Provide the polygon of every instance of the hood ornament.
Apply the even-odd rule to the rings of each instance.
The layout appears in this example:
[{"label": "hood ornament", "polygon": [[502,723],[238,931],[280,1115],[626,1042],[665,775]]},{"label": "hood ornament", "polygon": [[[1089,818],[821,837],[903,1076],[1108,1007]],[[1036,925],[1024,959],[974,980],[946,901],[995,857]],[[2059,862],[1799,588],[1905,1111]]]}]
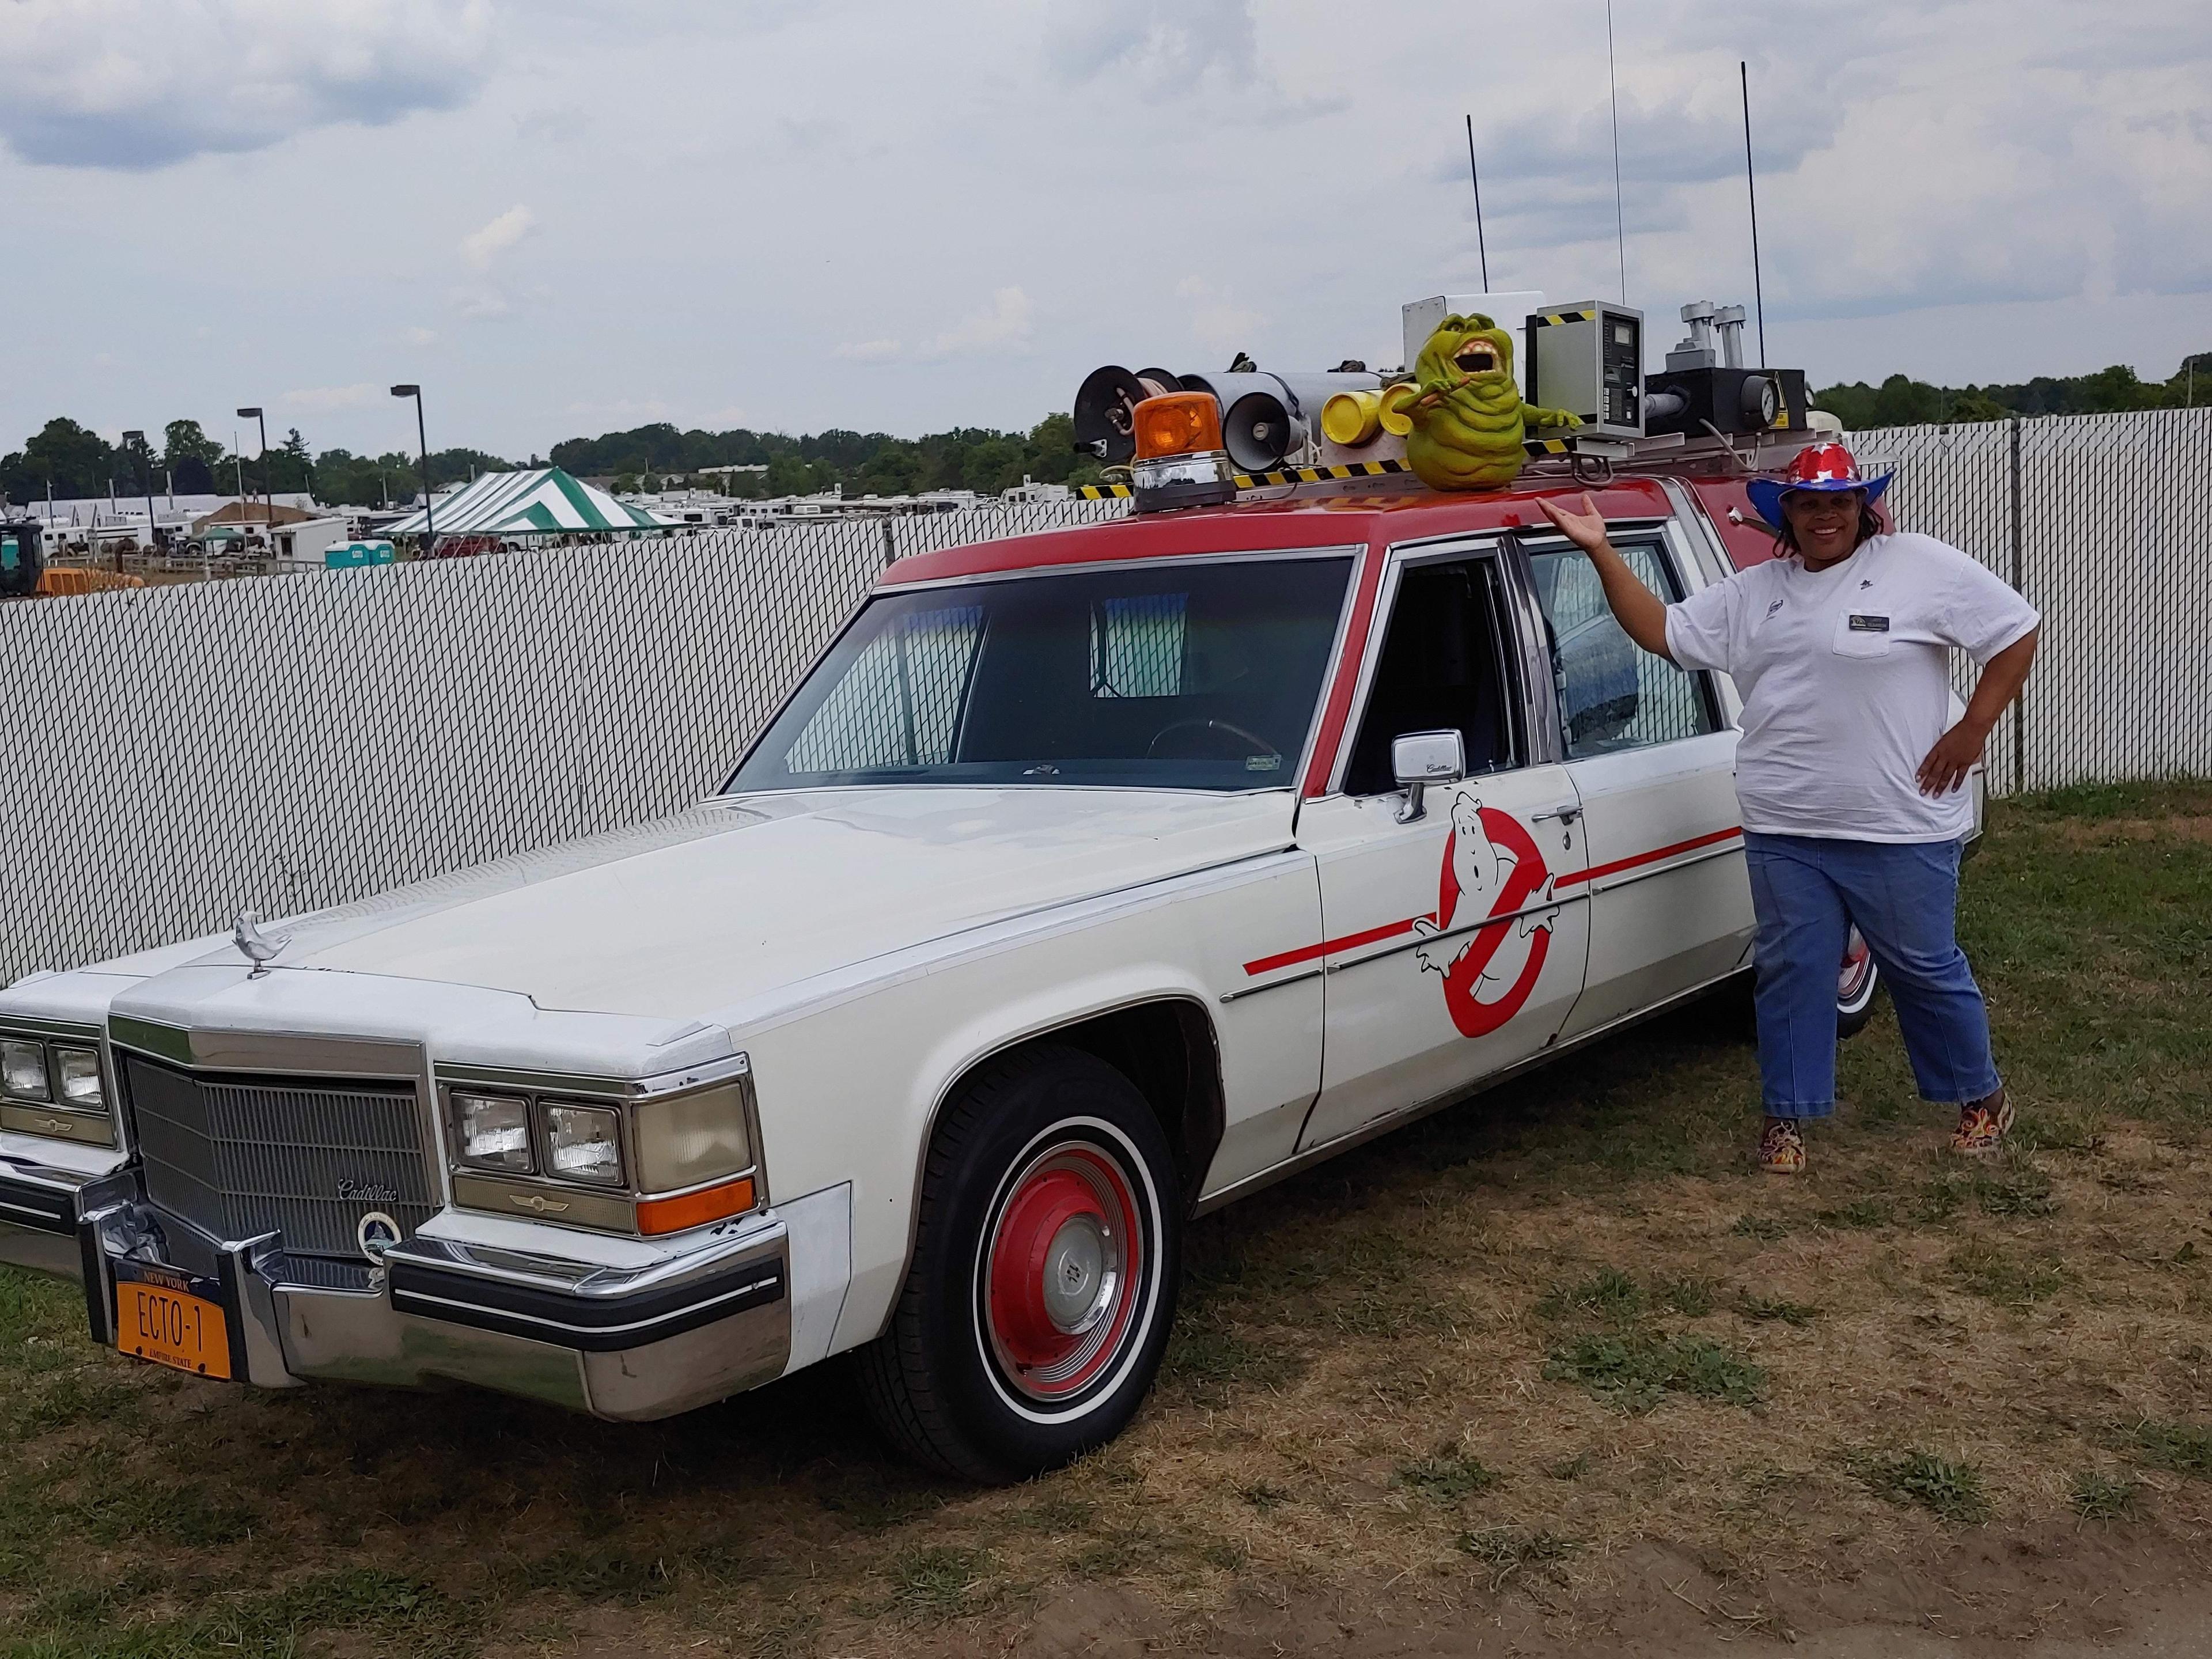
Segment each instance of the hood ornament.
[{"label": "hood ornament", "polygon": [[233,945],[253,964],[248,978],[258,978],[267,975],[269,962],[281,953],[291,942],[290,935],[280,934],[272,938],[264,934],[259,927],[260,918],[256,911],[247,910],[239,914],[234,921],[232,939]]}]

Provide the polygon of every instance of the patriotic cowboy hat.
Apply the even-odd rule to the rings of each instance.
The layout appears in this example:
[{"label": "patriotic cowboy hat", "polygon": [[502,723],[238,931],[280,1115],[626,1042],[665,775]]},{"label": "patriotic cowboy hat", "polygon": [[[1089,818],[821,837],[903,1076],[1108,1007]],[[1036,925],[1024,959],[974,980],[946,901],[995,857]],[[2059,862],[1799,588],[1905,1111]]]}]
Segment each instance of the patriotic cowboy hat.
[{"label": "patriotic cowboy hat", "polygon": [[1796,455],[1780,479],[1764,477],[1749,480],[1746,491],[1754,509],[1769,526],[1783,525],[1781,501],[1787,494],[1798,490],[1828,492],[1855,489],[1863,491],[1869,506],[1881,496],[1892,479],[1888,472],[1869,479],[1863,476],[1851,453],[1840,443],[1828,442],[1809,446]]}]

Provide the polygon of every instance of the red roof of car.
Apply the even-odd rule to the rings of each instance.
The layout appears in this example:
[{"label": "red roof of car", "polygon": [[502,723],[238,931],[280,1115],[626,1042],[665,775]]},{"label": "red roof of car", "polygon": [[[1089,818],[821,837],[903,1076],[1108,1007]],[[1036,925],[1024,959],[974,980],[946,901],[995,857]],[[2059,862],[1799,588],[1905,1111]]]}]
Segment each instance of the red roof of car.
[{"label": "red roof of car", "polygon": [[[1290,496],[1243,500],[1218,507],[1138,514],[1108,523],[967,544],[897,560],[878,580],[884,586],[1058,565],[1283,549],[1396,543],[1437,536],[1542,525],[1547,522],[1536,503],[1547,497],[1578,502],[1587,487],[1567,481],[1497,493],[1445,493],[1395,480],[1388,491],[1304,485]],[[1650,477],[1629,477],[1588,492],[1607,519],[1663,518],[1673,509],[1660,483]]]}]

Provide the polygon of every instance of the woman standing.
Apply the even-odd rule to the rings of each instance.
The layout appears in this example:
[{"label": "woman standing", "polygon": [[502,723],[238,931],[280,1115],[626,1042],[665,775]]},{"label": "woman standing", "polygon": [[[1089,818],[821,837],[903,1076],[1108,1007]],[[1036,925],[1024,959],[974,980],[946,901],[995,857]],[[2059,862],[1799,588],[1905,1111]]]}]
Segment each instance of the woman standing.
[{"label": "woman standing", "polygon": [[[1756,1009],[1765,1120],[1758,1162],[1771,1173],[1796,1174],[1807,1164],[1802,1123],[1834,1111],[1838,968],[1855,923],[1889,982],[1904,1040],[1922,1097],[1960,1107],[1953,1151],[1973,1157],[1998,1150],[2014,1115],[1992,1059],[1985,1004],[1954,935],[1959,866],[1972,804],[1965,785],[1997,718],[2021,690],[2035,650],[2039,617],[2022,598],[1964,552],[1924,535],[1885,532],[1872,507],[1889,478],[1864,479],[1843,446],[1827,442],[1802,451],[1783,480],[1753,480],[1751,501],[1778,532],[1778,556],[1670,606],[1650,592],[1613,549],[1587,495],[1579,514],[1543,501],[1550,520],[1592,558],[1614,617],[1637,645],[1688,668],[1729,673],[1744,699],[1736,779],[1756,922]],[[1948,652],[1964,648],[1983,668],[1963,719],[1949,723]]]}]

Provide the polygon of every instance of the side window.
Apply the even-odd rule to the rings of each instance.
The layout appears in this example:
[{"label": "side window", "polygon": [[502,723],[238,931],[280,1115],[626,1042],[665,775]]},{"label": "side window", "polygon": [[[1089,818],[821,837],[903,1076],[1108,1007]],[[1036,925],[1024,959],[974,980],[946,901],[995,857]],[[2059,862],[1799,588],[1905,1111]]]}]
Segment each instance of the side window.
[{"label": "side window", "polygon": [[[1702,735],[1719,728],[1705,678],[1638,648],[1614,622],[1595,568],[1580,551],[1569,547],[1532,550],[1530,561],[1537,597],[1551,631],[1551,653],[1569,758],[1581,758]],[[1670,604],[1684,595],[1662,545],[1656,539],[1622,539],[1615,543],[1624,559],[1651,591]]]},{"label": "side window", "polygon": [[1407,567],[1402,572],[1345,780],[1347,794],[1377,795],[1395,788],[1389,750],[1395,737],[1412,732],[1455,729],[1462,734],[1470,775],[1501,770],[1520,764],[1524,750],[1505,653],[1506,629],[1496,565],[1487,557]]}]

